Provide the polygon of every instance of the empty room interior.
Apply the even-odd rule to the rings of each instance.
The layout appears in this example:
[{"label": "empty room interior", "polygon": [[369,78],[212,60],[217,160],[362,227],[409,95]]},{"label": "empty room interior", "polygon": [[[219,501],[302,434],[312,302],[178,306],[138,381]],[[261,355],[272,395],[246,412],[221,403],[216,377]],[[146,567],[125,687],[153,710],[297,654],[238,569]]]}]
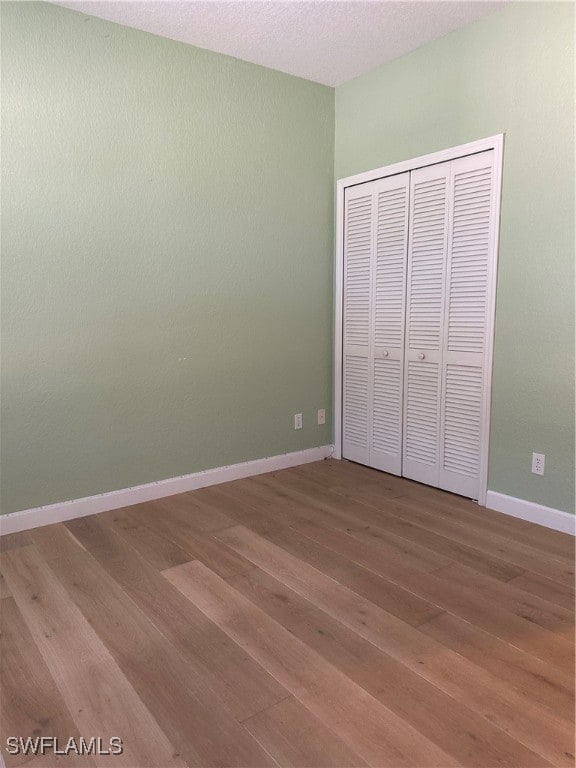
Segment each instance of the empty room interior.
[{"label": "empty room interior", "polygon": [[571,2],[363,0],[1,1],[1,263],[0,768],[361,768],[574,768],[575,314],[575,4]]}]

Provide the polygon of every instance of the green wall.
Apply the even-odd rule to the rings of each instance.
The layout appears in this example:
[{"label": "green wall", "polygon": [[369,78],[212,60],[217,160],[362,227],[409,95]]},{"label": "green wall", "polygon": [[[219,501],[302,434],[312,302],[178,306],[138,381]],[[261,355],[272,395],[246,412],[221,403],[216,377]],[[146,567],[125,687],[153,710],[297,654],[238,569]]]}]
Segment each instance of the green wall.
[{"label": "green wall", "polygon": [[[331,409],[332,262],[334,89],[43,3],[2,2],[2,343],[2,509],[4,513],[145,483],[222,465],[331,443],[331,424],[315,426],[317,408]],[[304,430],[293,431],[293,413],[304,413]]]},{"label": "green wall", "polygon": [[[43,3],[2,2],[2,513],[168,478],[211,467],[330,443],[331,425],[315,426],[316,408],[331,408],[332,261],[334,126],[333,89]],[[336,178],[502,132],[506,132],[490,458],[490,489],[565,510],[574,510],[574,151],[573,6],[568,3],[516,3],[336,89]],[[531,451],[546,453],[546,475],[538,478],[530,473]],[[293,413],[304,412],[304,430],[292,430]]]},{"label": "green wall", "polygon": [[[570,3],[518,3],[509,6],[336,89],[335,178],[343,177],[505,131],[505,139],[490,452],[489,489],[573,513],[574,509],[574,6]],[[531,452],[546,454],[546,471],[543,477],[531,475]]]}]

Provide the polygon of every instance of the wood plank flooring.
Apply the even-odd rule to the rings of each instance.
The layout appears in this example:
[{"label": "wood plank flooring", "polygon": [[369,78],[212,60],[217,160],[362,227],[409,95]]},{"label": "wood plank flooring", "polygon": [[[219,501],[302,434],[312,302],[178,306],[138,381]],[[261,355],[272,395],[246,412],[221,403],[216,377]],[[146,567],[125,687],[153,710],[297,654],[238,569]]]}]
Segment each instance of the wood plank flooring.
[{"label": "wood plank flooring", "polygon": [[[294,766],[304,768],[446,768],[465,765],[472,768],[574,766],[574,538],[490,511],[460,497],[346,462],[328,460],[0,538],[1,695],[0,700],[0,743],[6,766],[106,766],[126,768]],[[55,736],[63,746],[69,739],[118,736],[123,742],[123,755],[9,755],[4,749],[7,737]]]}]

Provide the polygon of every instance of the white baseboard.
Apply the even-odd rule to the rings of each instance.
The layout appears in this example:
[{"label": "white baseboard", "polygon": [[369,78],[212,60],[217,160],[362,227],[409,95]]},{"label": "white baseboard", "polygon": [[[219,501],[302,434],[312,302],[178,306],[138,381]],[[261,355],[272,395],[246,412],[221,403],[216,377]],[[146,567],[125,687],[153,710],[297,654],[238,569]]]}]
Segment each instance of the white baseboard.
[{"label": "white baseboard", "polygon": [[0,535],[5,535],[89,515],[133,505],[217,484],[287,468],[325,459],[332,455],[333,445],[319,447],[211,469],[137,486],[21,511],[0,516]]},{"label": "white baseboard", "polygon": [[486,504],[487,508],[559,531],[576,536],[576,516],[566,512],[488,490]]}]

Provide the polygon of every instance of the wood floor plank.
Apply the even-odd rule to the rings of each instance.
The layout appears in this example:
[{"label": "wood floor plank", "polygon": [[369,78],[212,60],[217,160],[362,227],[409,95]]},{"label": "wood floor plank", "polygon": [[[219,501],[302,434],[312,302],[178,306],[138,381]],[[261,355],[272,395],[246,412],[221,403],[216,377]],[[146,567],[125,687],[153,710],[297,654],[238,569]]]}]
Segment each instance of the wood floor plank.
[{"label": "wood floor plank", "polygon": [[347,470],[351,467],[355,469],[356,465],[352,465],[345,461],[325,460],[291,468],[291,472],[318,483],[351,499],[357,498],[357,486],[370,488],[377,494],[376,498],[379,502],[386,498],[392,498],[405,495],[405,488],[396,476],[381,472],[381,473],[368,474],[361,477],[353,470],[353,478],[348,475]]},{"label": "wood floor plank", "polygon": [[[573,537],[494,512],[467,500],[444,492],[442,498],[417,495],[392,497],[379,492],[380,482],[377,478],[384,473],[361,467],[372,474],[360,482],[358,476],[339,478],[344,487],[330,484],[330,490],[360,505],[353,508],[359,520],[372,521],[372,517],[366,518],[362,506],[372,507],[382,512],[382,522],[373,522],[391,533],[420,541],[426,545],[427,540],[434,551],[444,552],[447,543],[460,550],[461,556],[451,556],[457,561],[505,581],[521,574],[524,569],[519,566],[514,566],[499,554],[496,558],[483,550],[477,551],[472,545],[440,536],[436,529],[424,528],[403,516],[403,507],[395,507],[390,501],[409,503],[424,511],[467,527],[471,530],[493,531],[513,541],[523,541],[536,549],[539,554],[547,552],[555,557],[559,556],[564,564],[574,564],[574,548]],[[327,481],[315,476],[308,478],[307,466],[294,468],[295,472],[325,487]],[[546,538],[550,533],[558,537],[551,548],[545,548]],[[528,532],[522,529],[523,524],[531,526]],[[289,476],[287,472],[283,477],[283,482],[288,482]],[[332,497],[321,494],[326,501]],[[360,469],[359,465],[348,466]],[[400,483],[405,479],[396,478]]]},{"label": "wood floor plank", "polygon": [[288,480],[297,478],[321,487],[327,491],[337,494],[351,501],[364,503],[378,508],[392,499],[406,496],[406,485],[400,478],[386,473],[373,471],[369,473],[365,472],[368,468],[362,466],[361,471],[365,473],[359,476],[356,470],[357,465],[343,461],[341,469],[334,465],[341,462],[334,463],[329,460],[306,465],[296,466],[283,473],[283,479]]},{"label": "wood floor plank", "polygon": [[[486,525],[485,530],[473,529],[461,521],[456,522],[438,515],[421,501],[416,504],[403,498],[394,499],[387,509],[388,513],[443,537],[476,550],[485,557],[493,561],[507,563],[509,567],[514,567],[519,570],[533,572],[554,580],[573,589],[574,575],[573,562],[538,550],[537,543],[529,545],[493,532]],[[513,577],[521,574],[515,573]]]},{"label": "wood floor plank", "polygon": [[[19,768],[57,768],[67,766],[67,765],[71,766],[74,764],[62,762],[68,757],[64,755],[57,755],[52,751],[46,749],[44,754],[39,754],[32,756],[29,754],[26,762],[19,765]],[[87,766],[93,766],[95,762],[83,763]],[[4,768],[3,762],[0,762],[0,768]],[[64,740],[64,745],[67,745],[67,739]],[[59,747],[62,752],[65,748]]]},{"label": "wood floor plank", "polygon": [[[554,691],[557,685],[572,692],[570,665],[562,670],[549,664],[547,659],[543,661],[473,626],[467,624],[470,632],[476,632],[486,650],[486,654],[474,655],[473,661],[503,679],[511,679],[513,685],[517,670],[522,682],[522,690],[531,688],[531,684],[541,680],[545,688],[544,694],[548,694]],[[336,554],[304,536],[293,529],[268,534],[267,538],[294,556],[330,576],[380,607],[397,616],[398,612],[393,607],[391,611],[380,597],[381,589],[376,589],[375,599],[359,580],[356,584],[350,577],[345,562],[337,558]],[[503,673],[499,657],[504,656],[506,666]],[[446,615],[444,611],[438,611],[438,616]],[[421,625],[406,621],[417,627]],[[548,696],[543,695],[546,702]],[[496,607],[498,614],[500,609]],[[572,696],[572,707],[574,703]]]},{"label": "wood floor plank", "polygon": [[[340,505],[331,505],[328,498],[307,498],[305,488],[298,487],[307,479],[296,471],[300,468],[294,468],[277,473],[267,473],[241,482],[245,484],[250,483],[250,504],[264,511],[272,510],[283,513],[282,527],[305,521],[325,524],[339,528],[357,526],[358,522],[355,514],[355,508],[350,506],[355,500],[341,501]],[[417,546],[412,554],[412,542],[405,541],[401,543],[404,548],[404,555],[409,557],[413,554],[420,568],[435,568],[447,562],[434,553],[429,551],[422,551]],[[277,482],[280,476],[281,482]]]},{"label": "wood floor plank", "polygon": [[138,506],[105,512],[100,515],[99,519],[114,529],[118,535],[132,547],[154,568],[159,571],[177,565],[185,563],[192,559],[189,553],[175,543],[152,530],[143,523],[143,508],[148,505],[138,505]]},{"label": "wood floor plank", "polygon": [[537,574],[525,572],[510,580],[510,585],[515,586],[526,592],[528,592],[549,602],[558,605],[572,613],[575,613],[575,599],[574,590],[569,586],[560,584]]},{"label": "wood floor plank", "polygon": [[137,508],[138,517],[142,524],[158,535],[173,542],[188,555],[188,560],[197,559],[224,578],[253,568],[251,563],[213,539],[209,533],[201,533],[186,519],[182,516],[173,516],[170,509],[159,511],[157,507],[149,505],[142,505]]},{"label": "wood floor plank", "polygon": [[[285,488],[287,492],[302,503],[309,502],[316,511],[312,518],[308,517],[306,521],[340,530],[353,530],[359,527],[359,519],[367,525],[379,523],[381,516],[380,512],[363,505],[312,488],[308,482],[298,477],[294,481],[293,477],[277,474],[273,476],[255,479],[272,490],[278,485]],[[390,537],[387,541],[383,539],[381,544],[386,557],[399,558],[408,563],[418,570],[431,571],[450,564],[450,560],[437,552],[419,545],[407,539],[394,539]]]},{"label": "wood floor plank", "polygon": [[229,483],[218,486],[218,490],[258,511],[265,513],[268,518],[275,521],[279,527],[292,524],[308,514],[313,513],[313,509],[309,509],[300,503],[296,502],[279,488],[270,493],[257,482],[257,478],[246,478],[233,483]]},{"label": "wood floor plank", "polygon": [[[459,616],[512,644],[546,661],[566,670],[573,668],[574,654],[573,640],[537,625],[522,617],[526,610],[513,596],[507,599],[506,585],[489,588],[486,584],[486,578],[460,566],[455,566],[432,573],[423,574],[400,562],[381,557],[379,550],[357,540],[343,532],[324,528],[308,523],[295,525],[295,529],[322,545],[398,585],[402,585],[430,604]],[[482,585],[487,593],[497,591],[500,596],[499,611],[494,611],[494,602],[482,594]],[[542,621],[554,615],[553,611],[545,612],[541,606],[538,615]]]},{"label": "wood floor plank", "polygon": [[315,480],[330,484],[330,488],[348,491],[354,484],[359,485],[372,484],[374,489],[378,492],[380,500],[383,497],[389,498],[406,495],[410,486],[420,487],[418,484],[384,472],[378,472],[362,465],[353,463],[346,460],[341,461],[328,459],[301,467],[294,467],[294,471],[305,477],[313,476]]},{"label": "wood floor plank", "polygon": [[171,496],[164,499],[159,499],[149,503],[150,507],[157,509],[159,514],[169,511],[171,516],[191,526],[199,533],[214,532],[228,527],[233,524],[234,519],[229,517],[226,513],[219,509],[204,503],[201,495],[202,491],[195,491]]},{"label": "wood floor plank", "polygon": [[356,484],[358,493],[351,497],[359,500],[362,495],[362,489],[366,488],[376,494],[375,498],[391,500],[395,498],[402,498],[406,500],[421,500],[432,501],[439,500],[446,504],[454,505],[463,512],[478,506],[475,502],[457,495],[405,478],[388,474],[357,463],[346,460],[341,461],[328,459],[316,464],[325,470],[339,491],[352,488]]},{"label": "wood floor plank", "polygon": [[7,598],[11,597],[11,593],[1,571],[0,572],[0,599]]},{"label": "wood floor plank", "polygon": [[509,582],[505,584],[460,565],[452,565],[434,572],[436,576],[456,582],[459,586],[472,590],[476,595],[498,604],[500,609],[514,614],[528,621],[559,635],[567,640],[572,648],[574,647],[574,618],[573,613],[556,605],[545,599],[534,595]]},{"label": "wood floor plank", "polygon": [[345,560],[332,551],[300,533],[294,528],[290,528],[266,533],[267,538],[283,547],[297,557],[321,571],[358,594],[414,627],[415,627],[444,610],[415,595],[410,591],[368,570],[360,565]]},{"label": "wood floor plank", "polygon": [[372,695],[464,765],[486,768],[486,766],[517,766],[541,768],[543,763],[542,757],[523,746],[490,722],[445,694],[435,686],[388,655],[260,569],[255,569],[250,572],[233,577],[228,582],[283,626]]},{"label": "wood floor plank", "polygon": [[[304,493],[298,485],[306,482],[301,478],[294,476],[285,477],[283,473],[272,473],[254,478],[254,482],[259,485],[261,494],[268,493],[272,499],[278,493],[289,498],[293,503],[301,505],[303,521],[313,521],[337,528],[344,528],[355,527],[359,524],[353,507],[354,502],[336,497],[339,504],[327,503],[326,499]],[[272,527],[268,526],[257,528],[251,525],[245,526],[262,533],[286,527],[284,525]],[[446,561],[438,563],[436,559],[431,567],[439,567]],[[366,507],[368,514],[374,514],[373,510]],[[422,568],[426,565],[426,559],[422,559]],[[238,523],[245,524],[240,518]],[[289,521],[291,525],[297,521]],[[434,558],[434,553],[429,554]]]},{"label": "wood floor plank", "polygon": [[394,548],[402,552],[412,552],[415,565],[419,562],[422,569],[434,570],[455,561],[466,565],[505,581],[522,573],[523,569],[458,541],[442,536],[405,518],[402,508],[394,505],[398,498],[386,499],[377,507],[352,498],[346,498],[325,490],[302,477],[286,473],[275,473],[267,482],[271,484],[279,484],[300,499],[317,507],[324,514],[318,514],[312,522],[358,534],[359,538],[368,528],[378,535],[382,548]]},{"label": "wood floor plank", "polygon": [[[8,598],[3,602],[0,614],[0,677],[2,688],[0,699],[0,735],[7,768],[14,768],[25,764],[38,765],[43,757],[32,758],[25,754],[12,755],[3,749],[8,737],[30,738],[55,737],[63,746],[71,736],[79,741],[80,733],[57,687],[13,598]],[[50,754],[46,757],[56,766],[80,768],[95,765],[90,756],[80,756],[73,752],[68,755],[58,756]]]},{"label": "wood floor plank", "polygon": [[326,509],[351,514],[369,525],[382,526],[382,517],[392,515],[405,523],[410,522],[464,545],[477,550],[485,557],[495,560],[505,560],[521,570],[531,570],[545,575],[567,585],[574,586],[574,572],[573,561],[541,551],[536,544],[526,544],[492,530],[471,526],[460,515],[445,513],[451,506],[438,504],[428,499],[402,497],[386,498],[375,506],[365,499],[363,486],[359,483],[355,499],[345,499],[337,494],[319,487],[300,475],[286,471],[268,476],[268,482],[276,482],[298,493],[302,499]]},{"label": "wood floor plank", "polygon": [[554,719],[547,710],[537,705],[480,668],[373,604],[249,530],[240,526],[217,534],[218,538],[249,559],[272,576],[279,576],[284,583],[384,651],[427,679],[446,693],[489,719],[522,743],[551,762],[560,765],[571,765],[573,758],[568,758],[567,753],[573,754],[573,735],[571,726]]},{"label": "wood floor plank", "polygon": [[64,589],[32,546],[5,551],[2,561],[4,573],[18,607],[79,730],[85,736],[100,736],[106,741],[115,735],[123,740],[124,754],[117,756],[110,755],[99,758],[98,765],[136,766],[184,766],[185,762],[175,754],[175,750],[94,631],[68,596]]},{"label": "wood floor plank", "polygon": [[574,676],[512,646],[454,615],[443,613],[421,625],[419,629],[462,656],[490,672],[499,679],[508,683],[527,697],[545,706],[551,711],[568,722],[572,720],[574,712]]},{"label": "wood floor plank", "polygon": [[[189,766],[235,766],[241,764],[253,766],[268,766],[274,764],[269,756],[235,719],[233,715],[215,695],[211,676],[191,657],[185,657],[164,636],[117,584],[87,552],[73,545],[61,527],[52,533],[48,546],[52,551],[55,534],[60,536],[62,557],[50,560],[52,570],[112,655],[120,668],[173,744]],[[47,536],[46,529],[38,529],[33,538],[41,546],[42,538]]]},{"label": "wood floor plank", "polygon": [[[574,562],[576,541],[575,537],[566,533],[548,528],[542,525],[525,521],[527,524],[526,528],[522,529],[521,538],[524,541],[529,541],[537,547],[546,552],[559,554],[568,559],[569,561]],[[516,534],[516,528],[512,527],[510,516],[499,513],[493,513],[504,519],[510,527],[510,535],[513,539]],[[489,524],[493,518],[489,518],[488,520]],[[479,508],[484,511],[486,508]]]},{"label": "wood floor plank", "polygon": [[[436,495],[432,498],[435,510],[440,506],[456,509],[462,516],[462,523],[469,525],[474,519],[481,528],[498,531],[502,535],[513,540],[519,540],[536,547],[540,551],[544,553],[559,555],[573,562],[574,558],[574,537],[567,534],[535,523],[498,512],[454,494],[444,494],[438,490]],[[422,486],[423,492],[421,498],[426,499],[426,486]]]},{"label": "wood floor plank", "polygon": [[27,532],[20,532],[1,536],[0,537],[0,552],[5,552],[23,547],[29,545],[30,541]]},{"label": "wood floor plank", "polygon": [[392,498],[391,487],[395,490],[394,496],[420,499],[425,501],[427,507],[440,514],[444,514],[473,527],[489,528],[510,538],[534,545],[541,551],[560,555],[572,562],[574,558],[574,538],[566,534],[488,509],[468,499],[385,473],[345,461],[328,460],[293,468],[297,472],[308,477],[313,476],[315,480],[325,483],[330,481],[333,488],[339,492],[354,498],[378,505],[381,498]]},{"label": "wood floor plank", "polygon": [[379,547],[382,543],[389,545],[390,541],[407,539],[421,546],[444,556],[451,562],[464,565],[501,581],[506,582],[525,573],[521,568],[511,565],[503,560],[492,558],[480,551],[456,541],[450,539],[391,514],[386,511],[382,515],[378,525],[364,525],[361,520],[356,527],[347,530],[353,537]]},{"label": "wood floor plank", "polygon": [[72,521],[66,524],[76,537],[146,615],[184,656],[196,659],[211,675],[211,685],[216,695],[226,703],[238,720],[242,720],[286,697],[284,689],[244,651],[202,613],[192,605],[159,574],[137,555],[126,547],[115,533],[100,522],[96,516]]},{"label": "wood floor plank", "polygon": [[478,526],[496,531],[514,540],[521,540],[536,546],[539,551],[562,555],[574,562],[574,537],[533,523],[506,515],[484,507],[469,499],[403,478],[393,476],[355,463],[329,459],[292,469],[307,477],[313,474],[314,480],[324,483],[330,482],[333,490],[358,500],[380,506],[383,498],[402,497],[404,501],[411,500],[424,501],[427,507],[449,515],[467,525]]},{"label": "wood floor plank", "polygon": [[[65,755],[58,755],[53,751],[46,749],[44,754],[38,754],[34,756],[28,755],[28,760],[24,763],[20,764],[19,768],[60,768],[68,765],[71,766],[74,764],[62,762],[68,757]],[[61,751],[65,751],[67,742],[66,738],[64,741],[64,747],[58,747]],[[87,766],[93,766],[95,762],[83,763]],[[3,768],[3,763],[0,761],[0,768]],[[62,742],[58,742],[59,746]],[[105,747],[108,745],[102,745]]]},{"label": "wood floor plank", "polygon": [[294,696],[329,728],[340,734],[350,748],[372,766],[452,766],[457,762],[332,666],[199,562],[193,562],[164,572],[165,577],[248,651],[258,662],[272,673]]},{"label": "wood floor plank", "polygon": [[344,743],[335,732],[330,730],[296,699],[292,696],[266,710],[255,715],[245,721],[244,725],[262,744],[281,766],[296,768],[354,768],[368,765]]},{"label": "wood floor plank", "polygon": [[225,484],[221,486],[216,486],[202,489],[196,492],[202,501],[213,508],[225,510],[227,516],[234,521],[232,525],[240,523],[245,525],[256,531],[263,532],[283,527],[287,524],[286,519],[281,515],[275,514],[270,510],[262,510],[245,501],[243,494],[238,495],[228,486],[232,484]]},{"label": "wood floor plank", "polygon": [[401,498],[390,501],[390,508],[395,514],[436,532],[486,553],[490,557],[504,559],[522,569],[538,573],[562,584],[570,585],[574,584],[574,569],[573,564],[568,565],[565,561],[538,551],[537,545],[529,546],[500,535],[487,529],[483,532],[477,529],[472,530],[463,523],[443,518],[426,510],[424,502],[416,503]]},{"label": "wood floor plank", "polygon": [[460,508],[466,509],[472,506],[477,508],[477,504],[469,499],[405,478],[376,470],[367,466],[345,459],[341,460],[327,459],[320,462],[315,462],[315,466],[329,475],[335,483],[348,485],[355,482],[363,486],[369,483],[385,488],[398,490],[398,496],[432,499],[443,499],[456,505]]},{"label": "wood floor plank", "polygon": [[[498,513],[488,516],[488,510],[475,504],[463,508],[455,503],[451,495],[446,499],[439,498],[431,499],[421,498],[409,502],[411,505],[463,526],[470,530],[484,534],[488,531],[498,536],[500,540],[521,544],[541,556],[554,559],[565,565],[572,565],[574,558],[573,537],[523,521],[524,525],[510,525],[510,517]],[[408,497],[398,499],[402,503],[408,503]]]}]

